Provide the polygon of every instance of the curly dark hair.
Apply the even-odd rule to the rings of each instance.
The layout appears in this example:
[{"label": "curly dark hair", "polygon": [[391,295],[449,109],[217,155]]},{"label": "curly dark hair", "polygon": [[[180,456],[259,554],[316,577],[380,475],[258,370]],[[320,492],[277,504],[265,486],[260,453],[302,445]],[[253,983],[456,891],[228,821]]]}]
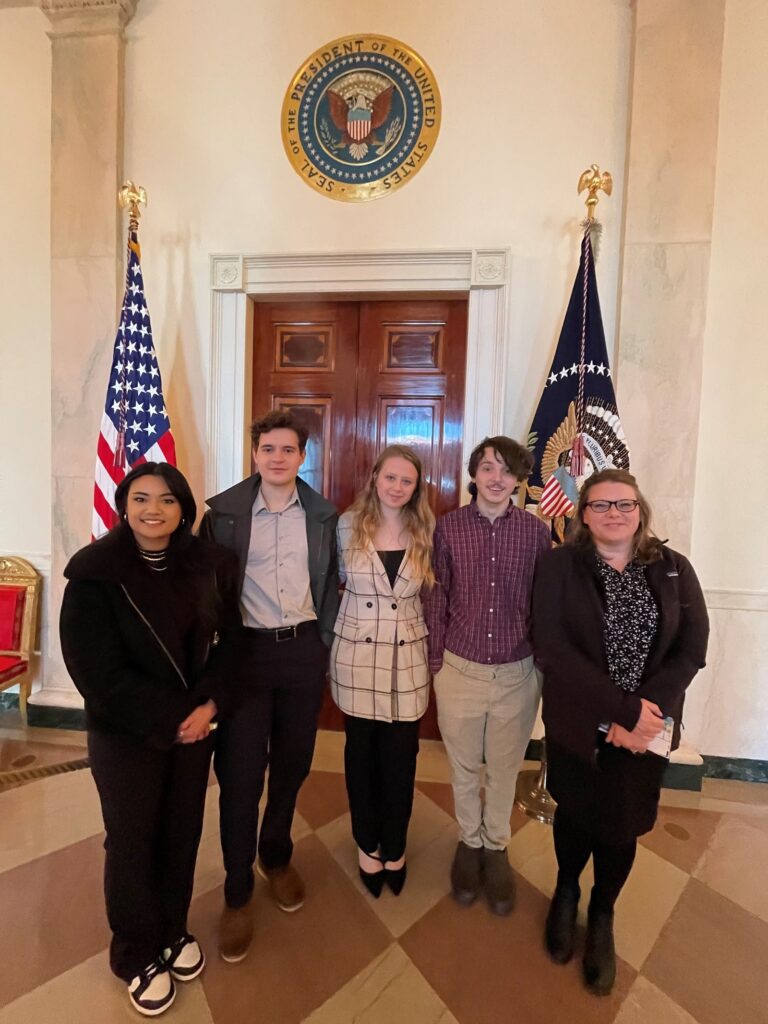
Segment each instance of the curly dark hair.
[{"label": "curly dark hair", "polygon": [[307,428],[292,411],[280,409],[273,409],[260,418],[253,421],[250,429],[252,446],[257,449],[261,434],[268,433],[276,429],[288,429],[294,431],[297,436],[299,449],[302,454],[305,450],[309,435]]},{"label": "curly dark hair", "polygon": [[[527,479],[533,470],[534,462],[534,457],[531,451],[518,442],[504,435],[484,438],[473,450],[470,456],[468,467],[469,474],[473,481],[480,463],[486,449],[490,447],[504,463],[509,471],[521,482]],[[468,488],[470,494],[475,497],[477,493],[476,485],[472,482]]]}]

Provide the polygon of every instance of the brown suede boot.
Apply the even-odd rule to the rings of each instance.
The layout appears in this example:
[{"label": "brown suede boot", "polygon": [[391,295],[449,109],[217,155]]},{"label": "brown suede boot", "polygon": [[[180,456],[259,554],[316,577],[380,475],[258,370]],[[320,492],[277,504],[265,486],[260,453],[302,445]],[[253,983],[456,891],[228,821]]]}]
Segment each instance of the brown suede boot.
[{"label": "brown suede boot", "polygon": [[303,906],[305,899],[305,887],[303,881],[297,871],[290,863],[279,868],[269,869],[258,860],[257,865],[257,871],[260,876],[268,881],[272,899],[280,909],[286,912],[295,912]]},{"label": "brown suede boot", "polygon": [[250,901],[244,907],[234,908],[225,906],[222,912],[219,923],[219,940],[218,947],[221,958],[230,963],[235,963],[243,960],[249,949],[253,935],[253,920],[252,905]]}]

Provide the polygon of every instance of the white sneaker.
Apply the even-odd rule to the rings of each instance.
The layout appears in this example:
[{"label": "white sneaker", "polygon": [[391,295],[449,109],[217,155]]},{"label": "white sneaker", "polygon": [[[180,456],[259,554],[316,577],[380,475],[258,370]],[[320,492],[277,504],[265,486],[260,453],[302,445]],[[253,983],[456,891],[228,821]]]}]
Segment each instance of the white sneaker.
[{"label": "white sneaker", "polygon": [[170,1007],[175,998],[175,987],[168,968],[162,960],[158,959],[147,966],[128,984],[128,991],[130,1000],[135,1009],[140,1013],[146,1016],[155,1016],[161,1014]]},{"label": "white sneaker", "polygon": [[194,937],[188,933],[183,935],[162,952],[162,960],[174,979],[178,981],[188,981],[197,977],[202,971],[205,965],[205,957],[203,951]]}]

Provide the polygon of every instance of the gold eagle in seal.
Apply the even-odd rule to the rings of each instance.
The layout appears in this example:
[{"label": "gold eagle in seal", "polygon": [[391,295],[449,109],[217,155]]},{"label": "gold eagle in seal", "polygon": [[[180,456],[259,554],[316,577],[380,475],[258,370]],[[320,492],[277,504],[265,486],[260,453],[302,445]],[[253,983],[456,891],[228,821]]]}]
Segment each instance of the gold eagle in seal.
[{"label": "gold eagle in seal", "polygon": [[369,144],[378,145],[373,133],[386,122],[390,115],[394,86],[384,77],[375,73],[360,71],[345,76],[336,83],[333,89],[329,88],[327,92],[330,114],[335,126],[342,134],[339,146],[348,147],[351,156],[355,159],[363,159],[368,152]]}]

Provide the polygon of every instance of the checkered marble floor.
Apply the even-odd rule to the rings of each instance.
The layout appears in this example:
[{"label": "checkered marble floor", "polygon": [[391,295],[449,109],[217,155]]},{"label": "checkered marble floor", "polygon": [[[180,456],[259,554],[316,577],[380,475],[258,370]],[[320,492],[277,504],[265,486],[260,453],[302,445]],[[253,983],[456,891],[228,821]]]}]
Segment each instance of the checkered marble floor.
[{"label": "checkered marble floor", "polygon": [[[226,965],[215,954],[215,927],[222,901],[222,872],[217,833],[217,787],[211,784],[190,925],[210,954],[203,978],[183,987],[163,1020],[197,1024],[541,1024],[768,1024],[768,786],[706,780],[702,795],[665,791],[657,828],[642,840],[635,868],[616,910],[618,981],[611,997],[592,997],[581,985],[578,959],[563,968],[550,963],[542,947],[542,928],[556,872],[550,829],[515,812],[509,855],[517,876],[517,908],[507,920],[493,917],[482,903],[463,910],[449,898],[448,871],[457,840],[447,768],[441,744],[423,743],[408,851],[409,877],[402,896],[373,900],[358,883],[342,773],[342,736],[320,734],[313,771],[302,791],[295,826],[295,863],[307,882],[308,898],[301,912],[287,916],[271,905],[260,882],[255,893],[256,940],[242,964]],[[103,1024],[139,1020],[106,964],[108,932],[101,899],[102,830],[95,790],[89,772],[80,770],[0,791],[0,964],[0,1024]],[[0,723],[0,750],[18,755],[17,742],[53,759],[53,746],[81,755],[83,735],[32,729],[25,737]]]}]

